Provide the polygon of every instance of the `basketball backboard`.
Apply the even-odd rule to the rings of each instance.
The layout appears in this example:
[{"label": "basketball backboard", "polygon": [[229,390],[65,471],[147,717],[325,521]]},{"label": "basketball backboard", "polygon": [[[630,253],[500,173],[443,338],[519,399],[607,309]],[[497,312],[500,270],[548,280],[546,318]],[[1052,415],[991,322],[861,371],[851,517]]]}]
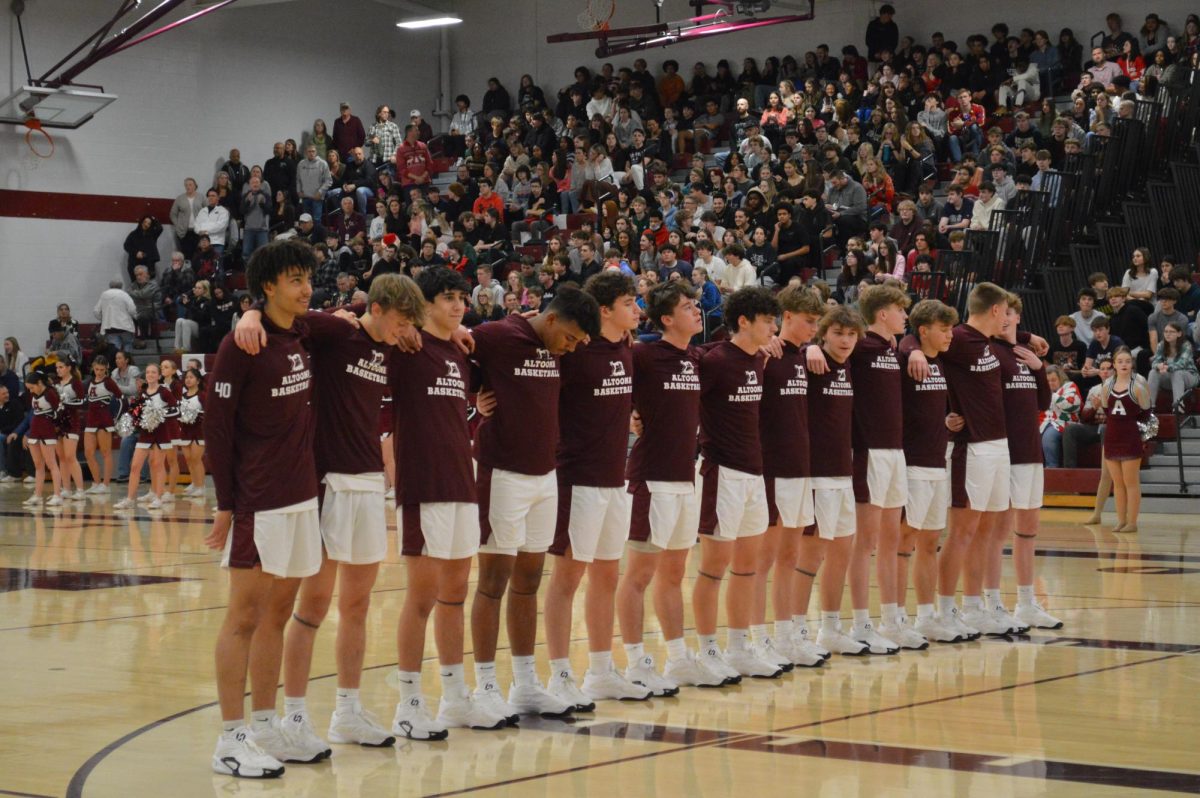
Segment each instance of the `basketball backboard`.
[{"label": "basketball backboard", "polygon": [[118,98],[114,95],[76,87],[63,87],[59,88],[37,87],[27,85],[0,102],[0,124],[24,125],[31,112],[45,128],[75,129],[87,122],[100,110]]}]

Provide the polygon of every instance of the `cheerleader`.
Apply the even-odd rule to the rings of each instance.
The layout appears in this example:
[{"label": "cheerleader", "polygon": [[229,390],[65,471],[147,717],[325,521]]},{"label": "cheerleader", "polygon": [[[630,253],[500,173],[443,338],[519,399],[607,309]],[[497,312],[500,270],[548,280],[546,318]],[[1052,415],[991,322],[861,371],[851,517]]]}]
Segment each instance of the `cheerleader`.
[{"label": "cheerleader", "polygon": [[55,418],[60,402],[59,396],[43,374],[37,371],[31,371],[24,377],[24,383],[31,398],[32,414],[29,430],[24,439],[24,445],[31,453],[35,466],[35,482],[34,493],[23,504],[29,507],[41,506],[45,471],[49,467],[54,495],[45,501],[45,506],[60,506],[63,502],[61,495],[61,479],[57,456],[57,432]]},{"label": "cheerleader", "polygon": [[195,368],[190,368],[184,373],[182,395],[179,399],[179,434],[174,444],[181,449],[186,459],[191,477],[191,483],[183,492],[183,496],[191,498],[203,498],[205,491],[205,472],[203,462],[204,450],[203,427],[203,407],[204,379],[199,370]]},{"label": "cheerleader", "polygon": [[[54,386],[60,401],[58,412],[58,459],[62,474],[62,499],[86,500],[82,471],[77,454],[80,439],[83,433],[86,394],[77,365],[67,357],[60,357],[55,365],[58,383]],[[74,492],[69,488],[73,480],[76,486]]]},{"label": "cheerleader", "polygon": [[1117,523],[1114,532],[1136,533],[1140,504],[1140,468],[1143,451],[1143,443],[1137,422],[1148,414],[1150,403],[1149,389],[1145,379],[1134,372],[1134,361],[1130,348],[1122,346],[1115,351],[1113,359],[1115,374],[1101,387],[1101,400],[1106,419],[1103,442],[1104,466],[1111,476],[1116,507]]},{"label": "cheerleader", "polygon": [[379,420],[379,432],[382,456],[385,471],[386,491],[385,498],[389,500],[394,499],[396,470],[395,461],[395,453],[392,439],[393,429],[393,404],[391,395],[389,391],[384,394],[381,404]]},{"label": "cheerleader", "polygon": [[[171,396],[177,399],[183,394],[184,390],[181,377],[175,362],[169,358],[165,358],[161,361],[160,370],[162,386],[168,390]],[[173,503],[175,499],[174,490],[178,483],[180,472],[179,458],[172,452],[166,459],[166,477],[165,490],[160,494],[161,501],[165,504]],[[172,442],[178,447],[180,438],[179,421],[177,417],[177,409],[172,409],[164,423],[169,427]]]},{"label": "cheerleader", "polygon": [[[117,509],[132,509],[139,503],[147,503],[149,510],[162,509],[162,495],[165,491],[166,473],[165,461],[171,453],[174,436],[167,416],[176,412],[176,400],[169,390],[160,384],[161,373],[158,365],[148,364],[145,369],[143,386],[135,403],[135,407],[140,407],[143,415],[148,407],[156,407],[164,417],[161,423],[150,431],[139,425],[138,440],[131,467],[126,498],[119,501],[113,506]],[[148,493],[135,501],[141,470],[148,457],[150,462],[151,487]]]},{"label": "cheerleader", "polygon": [[[103,355],[97,355],[92,362],[92,378],[87,385],[84,436],[85,457],[92,477],[93,485],[86,493],[93,494],[107,494],[113,475],[115,459],[112,455],[112,434],[115,429],[110,403],[121,398],[121,389],[109,374],[109,363]],[[104,461],[103,477],[96,455],[97,444]]]}]

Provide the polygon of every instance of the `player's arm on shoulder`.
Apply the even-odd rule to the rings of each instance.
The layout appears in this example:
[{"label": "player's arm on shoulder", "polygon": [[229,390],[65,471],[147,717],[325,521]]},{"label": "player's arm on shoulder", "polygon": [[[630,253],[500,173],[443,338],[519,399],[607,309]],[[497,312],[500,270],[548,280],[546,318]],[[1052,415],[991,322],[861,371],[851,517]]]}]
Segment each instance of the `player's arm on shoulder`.
[{"label": "player's arm on shoulder", "polygon": [[923,381],[929,377],[931,372],[928,360],[923,351],[918,348],[910,351],[907,357],[908,362],[907,371],[909,377],[918,382]]},{"label": "player's arm on shoulder", "polygon": [[462,350],[464,354],[469,355],[473,353],[475,349],[475,339],[471,330],[461,324],[451,335],[451,340]]},{"label": "player's arm on shoulder", "polygon": [[233,331],[233,340],[238,348],[249,355],[256,355],[267,346],[268,340],[266,331],[262,324],[262,311],[257,308],[252,308],[243,313]]},{"label": "player's arm on shoulder", "polygon": [[[328,341],[343,340],[359,326],[358,316],[354,314],[354,305],[346,308],[339,308],[333,311],[311,310],[305,314],[302,318],[307,328],[307,336],[309,340],[318,345]],[[362,304],[357,308],[365,308]]]},{"label": "player's arm on shoulder", "polygon": [[783,340],[778,336],[773,336],[767,344],[760,348],[760,353],[769,357],[781,358],[783,353]]},{"label": "player's arm on shoulder", "polygon": [[817,375],[822,375],[829,372],[829,365],[824,353],[820,346],[814,343],[809,343],[806,348],[805,353],[806,368],[809,373]]}]

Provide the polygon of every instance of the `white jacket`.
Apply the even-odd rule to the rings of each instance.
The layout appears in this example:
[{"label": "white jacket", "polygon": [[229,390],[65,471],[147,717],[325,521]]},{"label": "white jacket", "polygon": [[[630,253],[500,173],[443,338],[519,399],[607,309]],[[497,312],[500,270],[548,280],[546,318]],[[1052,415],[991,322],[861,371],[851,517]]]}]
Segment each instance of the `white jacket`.
[{"label": "white jacket", "polygon": [[208,235],[212,246],[225,246],[226,234],[230,219],[228,210],[219,205],[214,207],[206,207],[200,210],[196,215],[193,228],[198,235]]},{"label": "white jacket", "polygon": [[120,288],[109,288],[101,294],[94,309],[94,315],[100,322],[100,329],[102,333],[115,329],[131,333],[136,329],[134,319],[136,312],[135,304],[129,294]]},{"label": "white jacket", "polygon": [[1006,204],[1003,198],[997,193],[993,198],[991,202],[986,203],[976,198],[973,207],[970,229],[975,230],[984,230],[988,229],[991,215],[993,210],[1003,210]]}]

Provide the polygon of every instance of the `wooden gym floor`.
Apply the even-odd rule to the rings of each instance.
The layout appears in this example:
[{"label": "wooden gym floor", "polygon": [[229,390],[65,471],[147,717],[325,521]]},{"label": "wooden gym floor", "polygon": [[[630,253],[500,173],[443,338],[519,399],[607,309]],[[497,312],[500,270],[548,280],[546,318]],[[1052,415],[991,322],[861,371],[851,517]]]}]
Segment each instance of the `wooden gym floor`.
[{"label": "wooden gym floor", "polygon": [[[1066,620],[1065,629],[1016,639],[936,646],[927,651],[866,660],[835,657],[826,667],[719,691],[685,689],[679,697],[640,704],[606,703],[574,723],[524,719],[521,728],[492,733],[454,730],[446,743],[404,743],[382,750],[337,746],[331,763],[289,766],[281,781],[245,782],[214,775],[208,767],[218,722],[212,673],[212,641],[224,612],[225,582],[215,554],[202,547],[209,509],[183,500],[168,512],[117,518],[108,498],[54,513],[22,512],[23,486],[0,485],[0,665],[6,684],[0,703],[0,796],[286,796],[533,795],[841,796],[846,795],[1126,796],[1200,792],[1200,535],[1196,516],[1144,516],[1136,537],[1080,525],[1084,510],[1044,511],[1038,589],[1048,609]],[[363,702],[389,724],[396,698],[386,678],[394,664],[394,625],[404,596],[405,570],[393,551],[382,570],[370,615]],[[309,697],[318,731],[324,731],[333,702],[335,610],[319,637]],[[581,611],[577,611],[576,672],[586,668]],[[427,666],[426,688],[436,703],[437,671]],[[662,640],[651,633],[646,648],[663,661]],[[1005,569],[1005,600],[1014,600],[1011,570]],[[502,680],[508,682],[508,656],[501,654]]]}]

